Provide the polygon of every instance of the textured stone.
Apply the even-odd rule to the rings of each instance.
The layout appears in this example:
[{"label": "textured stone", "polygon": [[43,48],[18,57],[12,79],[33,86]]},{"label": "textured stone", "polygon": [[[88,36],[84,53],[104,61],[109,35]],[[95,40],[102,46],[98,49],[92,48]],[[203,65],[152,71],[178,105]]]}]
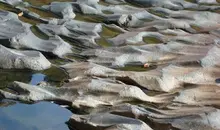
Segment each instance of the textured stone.
[{"label": "textured stone", "polygon": [[0,46],[0,56],[1,54],[0,61],[0,68],[9,69],[25,69],[38,70],[42,70],[50,68],[51,64],[40,52],[34,51],[21,51],[10,49],[7,48],[1,45]]}]

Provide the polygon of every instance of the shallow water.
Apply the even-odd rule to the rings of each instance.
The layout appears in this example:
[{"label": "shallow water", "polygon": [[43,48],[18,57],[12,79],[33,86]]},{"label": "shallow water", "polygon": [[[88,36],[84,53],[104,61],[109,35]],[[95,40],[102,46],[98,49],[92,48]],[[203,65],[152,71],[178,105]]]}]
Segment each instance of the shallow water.
[{"label": "shallow water", "polygon": [[14,81],[18,81],[22,82],[27,83],[31,80],[31,76],[33,73],[32,71],[28,70],[6,70],[0,69],[0,88],[2,88],[6,87],[8,83],[10,83]]},{"label": "shallow water", "polygon": [[36,85],[45,80],[46,75],[39,73],[35,73],[37,74],[33,74],[30,82],[29,83],[29,84]]},{"label": "shallow water", "polygon": [[0,69],[0,88],[5,88],[8,84],[14,82],[12,81],[17,81],[27,83],[34,85],[36,85],[43,81],[45,81],[49,83],[53,86],[59,87],[62,83],[62,82],[68,78],[67,74],[61,69],[57,67],[51,67],[51,68],[46,70],[37,72],[38,71],[25,70],[24,68],[23,70],[17,69],[19,70],[11,69],[13,70],[5,69]]},{"label": "shallow water", "polygon": [[[39,102],[35,104],[27,104],[15,101],[9,100],[1,100],[0,98],[0,130],[69,130],[69,129],[65,122],[67,122],[70,117],[72,114],[72,112],[65,108],[60,107],[59,105],[48,102]],[[36,85],[43,81],[47,81],[51,79],[55,75],[47,75],[42,73],[46,73],[45,71],[41,73],[39,72],[34,72],[26,70],[19,71],[13,70],[8,71],[4,70],[5,71],[1,70],[0,73],[5,76],[1,76],[1,81],[5,82],[1,82],[1,86],[5,86],[9,83],[15,80],[20,81],[34,85]]]},{"label": "shallow water", "polygon": [[41,102],[34,104],[24,104],[19,102],[8,100],[3,100],[1,101],[0,102],[0,129],[3,130],[69,130],[69,129],[65,122],[67,122],[70,117],[72,114],[68,109],[60,107],[61,106],[48,102]]}]

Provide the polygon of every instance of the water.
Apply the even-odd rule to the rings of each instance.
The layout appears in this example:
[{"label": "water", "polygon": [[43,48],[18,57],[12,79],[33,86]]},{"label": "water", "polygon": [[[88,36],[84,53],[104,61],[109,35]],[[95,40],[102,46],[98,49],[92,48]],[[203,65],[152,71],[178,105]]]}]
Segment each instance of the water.
[{"label": "water", "polygon": [[[48,102],[39,102],[35,104],[27,104],[15,101],[3,99],[5,100],[0,100],[0,130],[69,130],[69,129],[65,122],[67,122],[71,116],[72,112],[65,108],[60,107],[59,105]],[[35,73],[28,71],[24,71],[27,72],[21,71],[13,71],[14,73],[10,72],[2,71],[5,77],[5,83],[1,85],[5,85],[8,83],[12,82],[12,80],[16,80],[20,81],[21,78],[26,83],[33,84],[31,85],[36,85],[43,81],[47,81],[47,79],[51,77],[50,76],[40,73]]]},{"label": "water", "polygon": [[22,82],[27,83],[29,82],[33,74],[33,72],[29,70],[16,70],[14,69],[10,70],[4,69],[0,69],[0,88],[3,88],[7,86],[7,84],[8,84],[14,81],[18,81]]},{"label": "water", "polygon": [[68,77],[66,73],[61,69],[53,66],[49,69],[42,71],[36,72],[38,71],[34,71],[23,69],[0,69],[0,88],[5,88],[8,84],[14,82],[12,81],[17,81],[25,83],[29,83],[33,85],[36,85],[42,81],[45,81],[49,83],[53,86],[57,86],[58,87],[62,85],[63,81],[67,79]]},{"label": "water", "polygon": [[50,103],[51,102],[41,102],[34,104],[24,104],[19,102],[8,100],[4,100],[0,101],[0,130],[69,130],[68,126],[64,122],[68,121],[72,114],[68,109],[60,107],[59,105]]},{"label": "water", "polygon": [[45,80],[46,75],[39,73],[35,73],[37,74],[33,74],[31,80],[29,84],[36,85]]},{"label": "water", "polygon": [[219,84],[220,84],[220,78],[219,78],[214,81]]}]

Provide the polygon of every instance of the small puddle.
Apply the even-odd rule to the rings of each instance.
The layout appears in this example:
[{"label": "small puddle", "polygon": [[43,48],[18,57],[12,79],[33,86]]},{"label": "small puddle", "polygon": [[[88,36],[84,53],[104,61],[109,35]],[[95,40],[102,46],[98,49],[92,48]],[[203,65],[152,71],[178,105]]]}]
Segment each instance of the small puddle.
[{"label": "small puddle", "polygon": [[45,80],[46,75],[39,73],[35,73],[37,74],[33,74],[30,82],[29,83],[29,84],[36,85]]},{"label": "small puddle", "polygon": [[143,38],[143,41],[148,44],[156,44],[163,43],[163,41],[155,37],[151,36],[147,36]]},{"label": "small puddle", "polygon": [[30,83],[28,84],[36,85],[43,81],[45,81],[52,85],[52,86],[59,87],[60,87],[65,80],[68,79],[68,75],[65,72],[65,71],[57,67],[54,67],[54,66],[49,69],[42,71],[36,72],[36,71],[17,69],[19,70],[13,69],[0,69],[0,89],[3,88],[7,87],[8,84],[14,82],[12,81],[17,81],[25,83]]},{"label": "small puddle", "polygon": [[127,65],[123,67],[115,68],[115,69],[123,71],[133,71],[140,72],[152,70],[157,68],[158,67],[154,65],[149,67],[144,67],[144,65]]},{"label": "small puddle", "polygon": [[[39,6],[48,5],[52,2],[54,2],[54,0],[24,0],[22,1],[27,2],[34,6]],[[76,0],[56,0],[56,2],[73,2]]]},{"label": "small puddle", "polygon": [[112,38],[115,37],[121,33],[123,33],[121,31],[116,29],[105,26],[102,26],[102,32],[98,34],[100,34],[100,38],[98,39],[96,39],[96,43],[101,46],[104,47],[110,47],[111,45],[107,40],[108,38]]},{"label": "small puddle", "polygon": [[12,70],[4,69],[0,69],[0,88],[2,88],[6,87],[8,83],[10,83],[14,81],[18,81],[22,82],[27,83],[31,80],[31,75],[32,77],[33,72],[29,70],[22,70],[10,69]]},{"label": "small puddle", "polygon": [[86,22],[98,23],[102,23],[103,20],[104,22],[104,17],[97,15],[85,15],[78,13],[76,13],[76,17],[73,19]]},{"label": "small puddle", "polygon": [[65,108],[60,107],[59,105],[48,102],[41,102],[34,104],[25,104],[20,102],[8,100],[3,100],[1,101],[0,102],[0,129],[3,130],[69,130],[69,129],[66,123],[68,121],[72,114],[72,112]]}]

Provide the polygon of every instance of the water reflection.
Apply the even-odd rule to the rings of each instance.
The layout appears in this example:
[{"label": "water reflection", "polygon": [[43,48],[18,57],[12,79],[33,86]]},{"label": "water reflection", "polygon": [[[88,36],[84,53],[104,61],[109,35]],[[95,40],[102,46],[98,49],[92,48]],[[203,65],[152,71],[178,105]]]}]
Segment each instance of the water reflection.
[{"label": "water reflection", "polygon": [[10,83],[14,81],[18,81],[22,82],[27,83],[30,81],[31,77],[31,76],[33,73],[32,71],[28,70],[20,70],[10,69],[12,70],[6,69],[0,69],[0,88],[2,88],[6,87],[8,83]]},{"label": "water reflection", "polygon": [[[60,107],[59,105],[50,103],[51,102],[41,102],[34,104],[27,104],[15,101],[3,99],[2,101],[0,96],[0,130],[69,130],[68,126],[65,124],[69,119],[72,114],[68,109]],[[43,81],[48,81],[48,79],[52,79],[54,75],[50,73],[48,75],[43,72],[35,72],[27,70],[1,70],[0,68],[0,89],[2,86],[2,88],[6,87],[8,83],[10,83],[14,81],[20,81],[26,83],[33,84],[31,85],[36,85]],[[61,71],[58,75],[62,75]],[[51,82],[48,83],[53,83],[53,81]]]},{"label": "water reflection", "polygon": [[31,80],[29,84],[36,85],[45,80],[46,75],[39,73],[35,73],[37,74],[33,74],[31,78]]},{"label": "water reflection", "polygon": [[0,69],[0,89],[3,88],[5,88],[8,84],[14,82],[12,81],[17,81],[25,83],[29,83],[33,85],[36,85],[42,81],[45,81],[49,83],[53,86],[61,86],[62,82],[69,77],[68,76],[62,69],[61,69],[57,67],[50,67],[52,68],[42,71],[38,72],[25,69]]},{"label": "water reflection", "polygon": [[68,126],[64,123],[69,119],[72,114],[68,109],[63,108],[56,104],[53,104],[49,102],[41,102],[34,104],[25,104],[9,100],[4,100],[0,101],[0,129],[3,130],[69,130]]}]

